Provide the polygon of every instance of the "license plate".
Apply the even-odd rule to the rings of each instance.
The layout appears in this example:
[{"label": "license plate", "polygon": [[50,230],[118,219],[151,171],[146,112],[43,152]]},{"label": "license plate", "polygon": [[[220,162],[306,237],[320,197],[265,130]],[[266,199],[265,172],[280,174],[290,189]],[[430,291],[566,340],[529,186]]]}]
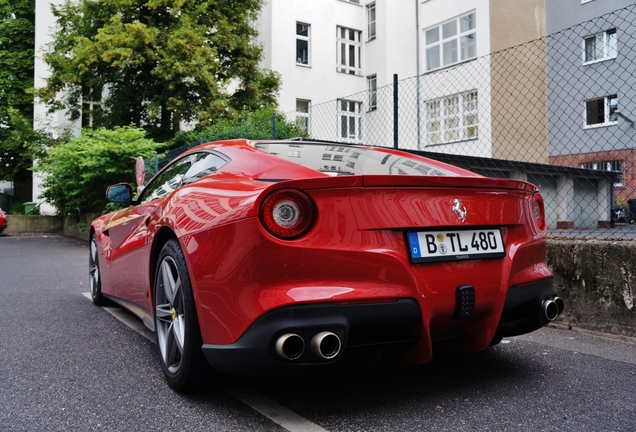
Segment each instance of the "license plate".
[{"label": "license plate", "polygon": [[505,257],[505,250],[501,229],[484,229],[482,230],[458,230],[420,231],[407,233],[411,263],[448,261]]}]

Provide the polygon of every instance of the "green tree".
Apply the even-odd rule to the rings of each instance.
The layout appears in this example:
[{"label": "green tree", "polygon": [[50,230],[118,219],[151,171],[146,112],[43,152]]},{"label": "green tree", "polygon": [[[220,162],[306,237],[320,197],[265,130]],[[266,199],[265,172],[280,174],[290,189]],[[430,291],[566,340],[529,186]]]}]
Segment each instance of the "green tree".
[{"label": "green tree", "polygon": [[[58,22],[58,31],[43,57],[52,70],[47,85],[36,92],[51,110],[63,109],[75,120],[83,116],[84,125],[89,126],[88,118],[95,124],[107,127],[132,124],[145,128],[157,140],[170,140],[179,129],[179,122],[210,124],[214,118],[233,116],[241,110],[275,106],[280,77],[274,72],[257,68],[263,51],[254,41],[257,32],[251,24],[262,5],[262,0],[102,0],[98,2],[91,0],[68,1],[53,9]],[[88,102],[100,102],[91,106],[91,113],[87,112]]]},{"label": "green tree", "polygon": [[32,193],[32,178],[30,169],[34,158],[45,137],[42,133],[33,130],[33,95],[29,92],[33,87],[34,76],[35,0],[0,0],[0,180],[14,181],[18,201],[30,201]]},{"label": "green tree", "polygon": [[43,197],[56,208],[59,214],[100,212],[106,207],[105,191],[108,186],[120,182],[135,183],[135,162],[138,157],[151,158],[159,147],[157,143],[145,137],[146,133],[143,129],[132,127],[122,127],[111,130],[102,128],[94,130],[84,129],[80,136],[69,141],[49,148],[36,169],[46,175],[42,184],[44,190]]},{"label": "green tree", "polygon": [[[45,132],[33,129],[32,118],[26,118],[17,108],[9,107],[2,124],[7,126],[0,129],[0,179],[4,179],[12,181],[18,181],[21,179],[31,182],[33,161],[42,155],[46,146],[54,144],[52,138]],[[27,201],[32,198],[29,192]]]}]

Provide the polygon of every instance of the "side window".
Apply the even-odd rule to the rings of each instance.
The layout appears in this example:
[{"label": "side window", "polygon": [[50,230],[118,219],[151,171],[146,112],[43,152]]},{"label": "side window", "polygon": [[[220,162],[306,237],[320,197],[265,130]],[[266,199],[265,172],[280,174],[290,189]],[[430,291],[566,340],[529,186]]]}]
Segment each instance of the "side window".
[{"label": "side window", "polygon": [[182,184],[188,184],[216,171],[228,162],[227,160],[214,153],[198,153],[193,161],[191,166],[185,174],[182,180]]},{"label": "side window", "polygon": [[175,162],[167,168],[147,185],[144,189],[139,199],[139,203],[146,203],[165,196],[169,194],[173,191],[180,185],[181,181],[185,174],[190,168],[192,164],[193,155],[189,155]]},{"label": "side window", "polygon": [[228,160],[216,154],[207,152],[201,152],[188,155],[178,160],[171,165],[150,183],[146,187],[143,191],[138,202],[145,203],[166,196],[183,184],[191,183],[204,176],[214,172],[227,163]]}]

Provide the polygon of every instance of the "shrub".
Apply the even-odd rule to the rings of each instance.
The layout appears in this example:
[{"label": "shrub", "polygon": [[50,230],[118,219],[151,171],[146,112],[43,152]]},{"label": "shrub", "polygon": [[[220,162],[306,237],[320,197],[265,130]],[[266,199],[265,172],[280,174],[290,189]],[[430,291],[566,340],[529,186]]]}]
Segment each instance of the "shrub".
[{"label": "shrub", "polygon": [[145,137],[145,132],[142,128],[128,127],[120,127],[112,130],[102,128],[95,130],[83,130],[80,136],[48,149],[46,154],[36,167],[36,171],[44,173],[42,197],[56,207],[58,214],[102,212],[106,208],[105,189],[112,184],[122,182],[135,183],[135,162],[138,157],[151,158],[160,145]]},{"label": "shrub", "polygon": [[252,112],[242,112],[237,119],[219,119],[212,125],[203,129],[197,129],[179,134],[175,139],[173,143],[173,147],[185,146],[191,146],[202,143],[212,141],[243,138],[257,140],[265,140],[272,139],[272,114],[275,114],[276,122],[276,139],[286,139],[298,137],[307,137],[307,132],[303,129],[299,127],[293,122],[288,120],[283,113],[270,109],[265,108]]}]

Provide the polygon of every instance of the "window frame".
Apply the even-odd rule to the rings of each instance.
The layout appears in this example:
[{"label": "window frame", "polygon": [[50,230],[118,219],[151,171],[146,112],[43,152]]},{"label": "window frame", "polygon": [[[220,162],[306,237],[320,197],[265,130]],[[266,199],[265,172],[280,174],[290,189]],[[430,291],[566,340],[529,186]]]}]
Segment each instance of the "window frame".
[{"label": "window frame", "polygon": [[[598,98],[588,99],[584,101],[584,129],[592,129],[600,127],[604,127],[613,126],[618,124],[618,115],[614,113],[618,110],[618,98],[617,94],[614,94]],[[595,123],[589,123],[590,115],[589,108],[590,110],[590,103],[603,100],[603,122]],[[615,106],[611,105],[613,100],[615,100]]]},{"label": "window frame", "polygon": [[[479,98],[477,88],[463,92],[453,94],[430,100],[425,101],[426,121],[426,136],[425,141],[427,146],[442,145],[459,142],[479,139]],[[432,137],[437,135],[436,140]],[[456,123],[451,127],[452,122]],[[436,114],[432,117],[431,113]],[[433,125],[437,125],[434,129]]]},{"label": "window frame", "polygon": [[[367,18],[367,41],[375,40],[377,33],[377,26],[376,4],[375,2],[366,6]],[[373,14],[373,17],[370,15]]]},{"label": "window frame", "polygon": [[[308,133],[310,133],[310,129],[311,123],[310,119],[311,111],[311,100],[297,98],[296,101],[295,122],[296,126],[304,130]],[[306,103],[307,111],[299,111],[299,103]]]},{"label": "window frame", "polygon": [[[336,72],[352,75],[362,76],[362,31],[342,26],[336,26],[336,41],[337,47],[336,51],[337,57]],[[351,56],[353,50],[353,65],[351,65]],[[344,37],[342,36],[343,32],[346,33]],[[353,34],[354,40],[350,39]]]},{"label": "window frame", "polygon": [[102,125],[103,112],[102,101],[103,92],[102,87],[96,87],[86,86],[82,88],[82,96],[81,127],[93,129]]},{"label": "window frame", "polygon": [[[337,99],[338,119],[338,138],[347,143],[361,144],[363,137],[363,121],[362,102],[354,100],[341,98]],[[345,109],[343,104],[347,104]],[[351,127],[353,123],[353,128]]]},{"label": "window frame", "polygon": [[[618,36],[616,28],[612,28],[604,31],[589,35],[583,38],[582,47],[582,57],[583,65],[587,65],[601,62],[616,59],[618,55]],[[587,41],[592,39],[596,40],[599,35],[603,35],[602,46],[602,55],[601,57],[588,60],[588,48]],[[613,41],[610,40],[610,35],[613,35]]]},{"label": "window frame", "polygon": [[[477,58],[477,30],[476,11],[473,10],[457,17],[427,28],[423,30],[425,71],[428,72],[448,67],[475,59]],[[437,50],[437,65],[432,65],[428,52],[433,52]],[[462,31],[462,25],[468,17],[470,27],[466,30]],[[451,56],[455,55],[457,59],[447,62],[445,59],[447,51]],[[462,45],[465,38],[472,38],[472,42]],[[444,34],[446,31],[455,32],[445,37]],[[429,33],[434,40],[429,41]],[[464,51],[470,52],[464,57]],[[455,42],[453,50],[452,42]]]},{"label": "window frame", "polygon": [[377,76],[378,75],[375,74],[367,76],[368,105],[368,111],[373,111],[377,110]]},{"label": "window frame", "polygon": [[623,180],[624,174],[623,167],[624,165],[623,160],[605,160],[601,161],[594,161],[586,162],[581,164],[581,168],[585,169],[607,171],[620,172],[620,176],[618,177],[617,181],[613,182],[613,187],[618,188],[623,187]]},{"label": "window frame", "polygon": [[[303,22],[297,21],[296,24],[296,52],[295,50],[296,58],[296,65],[304,67],[311,67],[311,25]],[[306,44],[306,62],[300,61],[304,59],[298,57],[299,51],[299,43],[303,42],[307,43]],[[307,36],[299,34],[299,26],[306,26]]]}]

